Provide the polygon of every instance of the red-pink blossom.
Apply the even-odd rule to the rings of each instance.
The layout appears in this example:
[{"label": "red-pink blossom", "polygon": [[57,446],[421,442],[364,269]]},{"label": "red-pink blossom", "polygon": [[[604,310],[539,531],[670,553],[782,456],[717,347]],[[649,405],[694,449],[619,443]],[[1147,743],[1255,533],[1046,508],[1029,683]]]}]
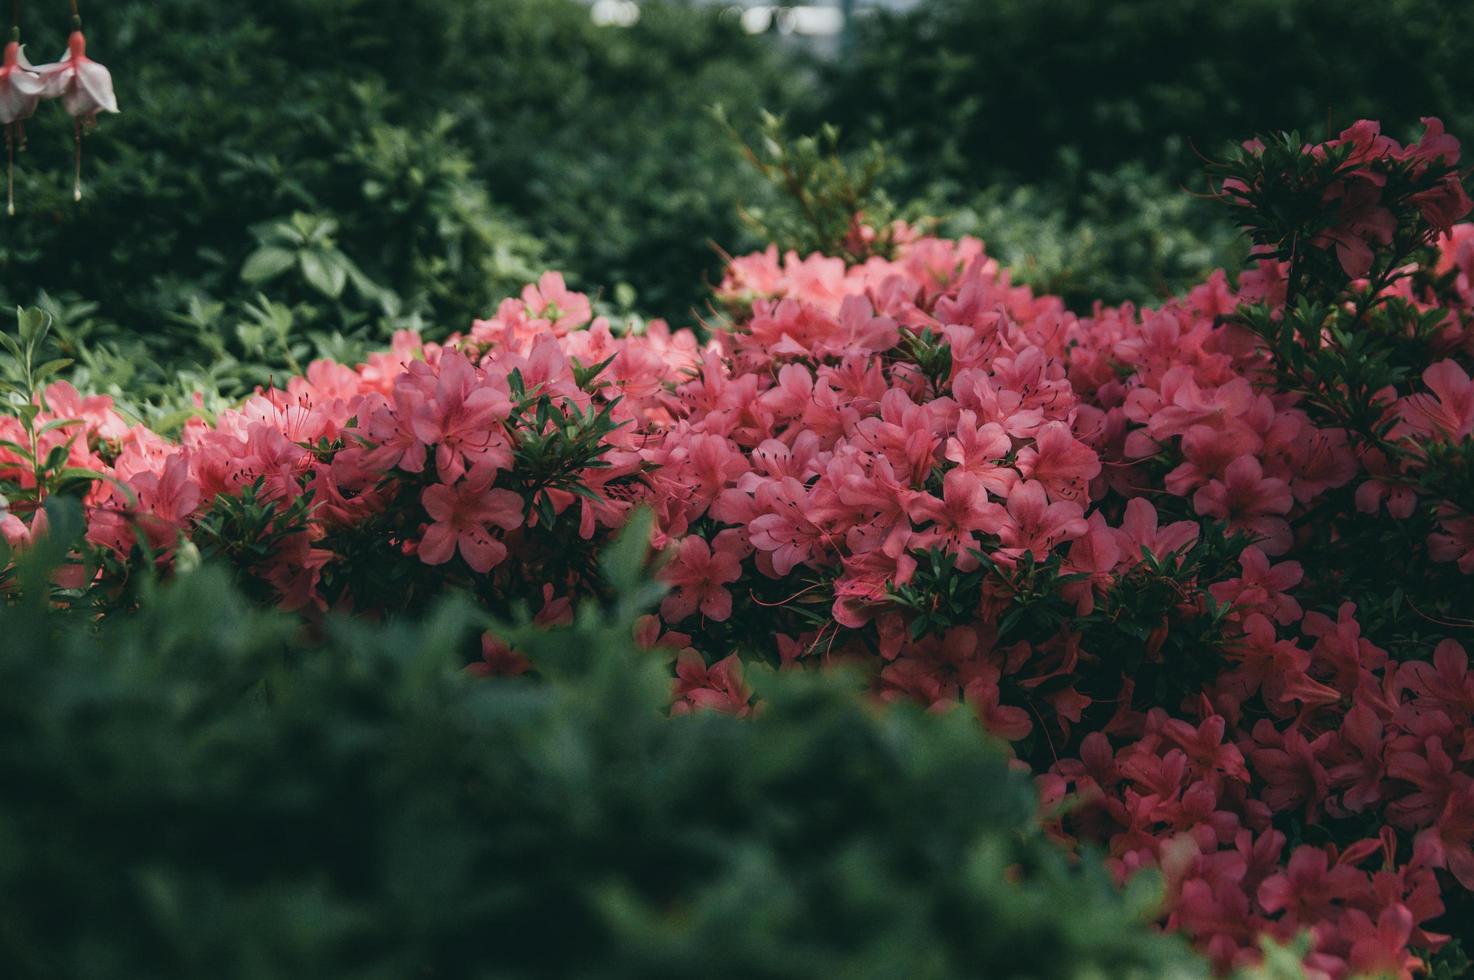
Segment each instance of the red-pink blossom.
[{"label": "red-pink blossom", "polygon": [[682,541],[674,560],[662,571],[661,578],[673,587],[661,604],[661,614],[668,622],[677,623],[699,610],[702,616],[718,622],[728,620],[732,611],[732,595],[725,586],[737,580],[741,574],[741,563],[737,550],[740,546],[735,536],[720,537],[713,548],[701,537],[693,536]]},{"label": "red-pink blossom", "polygon": [[506,545],[490,533],[493,526],[510,532],[523,524],[523,503],[520,495],[508,490],[491,488],[495,473],[487,468],[472,471],[454,485],[436,484],[424,489],[421,500],[433,523],[425,530],[418,552],[421,560],[427,564],[442,564],[449,561],[458,551],[468,566],[479,573],[487,573],[507,556]]}]

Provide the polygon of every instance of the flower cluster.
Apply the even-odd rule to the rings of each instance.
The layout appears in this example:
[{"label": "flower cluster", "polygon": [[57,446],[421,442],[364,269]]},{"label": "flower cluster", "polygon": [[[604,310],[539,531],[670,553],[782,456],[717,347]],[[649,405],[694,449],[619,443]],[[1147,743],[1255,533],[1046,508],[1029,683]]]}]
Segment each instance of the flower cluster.
[{"label": "flower cluster", "polygon": [[1378,122],[1362,119],[1335,138],[1319,144],[1301,144],[1292,133],[1266,144],[1258,139],[1245,142],[1242,154],[1220,184],[1224,196],[1236,206],[1261,209],[1275,217],[1268,227],[1282,233],[1294,227],[1308,231],[1302,236],[1272,235],[1258,244],[1275,247],[1268,252],[1286,258],[1307,247],[1334,256],[1344,273],[1355,280],[1372,272],[1374,253],[1387,251],[1406,259],[1400,240],[1408,230],[1447,234],[1457,220],[1468,212],[1472,203],[1455,168],[1461,151],[1458,140],[1445,132],[1440,119],[1424,118],[1425,133],[1417,143],[1404,146],[1381,132]]},{"label": "flower cluster", "polygon": [[[1447,480],[1432,492],[1424,473],[1474,456],[1474,303],[1470,226],[1453,226],[1414,274],[1374,285],[1381,309],[1409,310],[1430,324],[1424,363],[1369,401],[1370,433],[1284,381],[1284,357],[1240,310],[1259,307],[1266,322],[1282,321],[1294,262],[1266,256],[1233,285],[1225,273],[1154,309],[1100,307],[1083,317],[1011,280],[979,243],[898,234],[895,255],[854,261],[767,251],[730,262],[707,343],[659,322],[620,332],[553,273],[443,344],[406,334],[356,368],[326,361],[169,440],[56,382],[25,419],[0,419],[0,477],[13,499],[0,524],[13,547],[38,533],[49,473],[90,472],[88,542],[68,581],[119,596],[138,562],[169,565],[187,545],[229,561],[273,600],[297,609],[401,610],[456,584],[496,609],[524,603],[543,622],[567,621],[574,601],[602,594],[594,554],[637,505],[651,509],[669,593],[638,639],[672,655],[674,710],[752,711],[743,667],[848,664],[867,674],[877,696],[971,711],[1035,773],[1057,835],[1104,848],[1121,879],[1154,866],[1168,881],[1165,925],[1186,933],[1224,970],[1253,960],[1259,936],[1310,932],[1317,975],[1407,974],[1446,943],[1474,884],[1474,685],[1467,666],[1468,625],[1437,617],[1413,634],[1389,620],[1372,588],[1321,561],[1329,546],[1373,526],[1403,532],[1412,562],[1458,570],[1460,586],[1473,593],[1474,525]],[[1369,123],[1348,130],[1343,195],[1360,199],[1379,159],[1456,161],[1457,146],[1432,123],[1422,145],[1388,149]],[[528,662],[488,636],[476,671],[521,674]],[[1375,214],[1324,245],[1360,263],[1355,237],[1380,247]],[[1462,214],[1446,187],[1427,204],[1440,227]],[[1378,314],[1351,301],[1342,310],[1370,325]]]}]

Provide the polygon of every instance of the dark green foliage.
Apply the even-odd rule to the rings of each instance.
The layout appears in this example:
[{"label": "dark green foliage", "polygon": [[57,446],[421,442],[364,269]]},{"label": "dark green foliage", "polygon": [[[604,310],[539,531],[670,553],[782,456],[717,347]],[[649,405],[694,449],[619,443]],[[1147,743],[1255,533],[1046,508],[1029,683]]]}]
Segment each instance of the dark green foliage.
[{"label": "dark green foliage", "polygon": [[1474,131],[1474,114],[1463,94],[1474,89],[1474,63],[1466,48],[1474,29],[1474,5],[1433,0],[1250,0],[1226,4],[1217,0],[927,0],[905,13],[877,12],[858,21],[853,52],[830,69],[822,118],[841,127],[857,145],[878,137],[905,168],[889,177],[886,188],[899,201],[923,200],[929,213],[948,216],[944,231],[979,235],[1027,281],[1085,310],[1092,301],[1150,300],[1192,285],[1214,266],[1234,267],[1242,253],[1220,211],[1184,191],[1202,191],[1201,155],[1215,155],[1247,133],[1298,127],[1316,141],[1362,117],[1380,119],[1395,137],[1412,136],[1421,116],[1439,115],[1455,135]]},{"label": "dark green foliage", "polygon": [[1389,0],[1347,3],[1342,0],[1136,0],[1107,4],[1089,0],[928,0],[907,14],[870,16],[861,22],[853,56],[839,63],[825,116],[856,134],[883,133],[902,159],[927,162],[911,175],[919,187],[942,174],[975,188],[1000,173],[1031,182],[1058,165],[1060,148],[1073,148],[1086,169],[1107,169],[1140,159],[1188,175],[1198,170],[1191,148],[1214,154],[1246,133],[1295,128],[1323,139],[1327,122],[1337,130],[1360,117],[1381,119],[1395,136],[1409,135],[1423,115],[1440,115],[1452,133],[1474,131],[1474,114],[1464,93],[1474,89],[1474,66],[1465,49],[1474,26],[1474,6],[1440,0]]},{"label": "dark green foliage", "polygon": [[783,119],[764,112],[758,140],[749,144],[720,109],[716,117],[745,158],[766,181],[776,201],[766,207],[762,201],[743,209],[743,216],[760,242],[775,244],[783,253],[792,250],[804,256],[815,251],[859,264],[874,254],[891,258],[894,244],[889,225],[896,215],[880,184],[894,166],[878,142],[857,154],[841,154],[839,129],[825,124],[817,134],[789,138]]},{"label": "dark green foliage", "polygon": [[742,143],[739,132],[731,134],[768,185],[742,213],[760,240],[805,254],[815,251],[860,263],[871,255],[892,256],[895,243],[894,219],[903,218],[922,233],[982,237],[988,254],[1010,268],[1014,280],[1062,298],[1072,309],[1088,313],[1095,303],[1148,302],[1179,294],[1204,280],[1214,268],[1239,266],[1247,249],[1234,226],[1206,195],[1189,193],[1185,186],[1137,162],[1106,172],[1084,169],[1073,149],[1061,151],[1062,166],[1044,182],[1019,184],[1010,177],[979,191],[980,183],[952,179],[927,156],[931,182],[919,187],[912,172],[880,142],[849,150],[836,127],[825,124],[816,135],[788,137],[781,120],[768,116],[756,145]]},{"label": "dark green foliage", "polygon": [[477,681],[458,669],[481,624],[454,602],[420,624],[332,620],[308,637],[297,619],[255,609],[209,567],[148,588],[139,613],[96,626],[29,602],[0,610],[0,780],[0,974],[13,978],[522,977],[1155,977],[1203,975],[1180,945],[1141,924],[1154,902],[1146,878],[1119,895],[1095,860],[1069,861],[1033,825],[1033,792],[962,711],[938,718],[911,707],[879,711],[836,677],[759,677],[766,708],[750,721],[711,714],[665,718],[669,679],[657,655],[631,650],[631,618],[659,592],[639,584],[644,548],[633,534],[613,550],[606,573],[624,597],[606,613],[586,608],[568,629],[498,628],[539,667],[539,680]]},{"label": "dark green foliage", "polygon": [[938,229],[947,236],[969,234],[983,239],[988,253],[1010,268],[1015,281],[1032,285],[1036,291],[1060,296],[1074,311],[1089,312],[1094,303],[1153,302],[1181,293],[1204,280],[1214,268],[1237,269],[1248,249],[1220,207],[1180,182],[1136,162],[1109,171],[1083,170],[1076,155],[1067,154],[1069,162],[1049,181],[1022,184],[1000,183],[979,193],[944,181],[930,187],[921,207],[942,216]]},{"label": "dark green foliage", "polygon": [[[122,109],[85,140],[85,198],[75,206],[71,198],[71,123],[56,105],[42,105],[18,173],[19,215],[0,224],[0,300],[30,304],[44,293],[87,383],[176,403],[181,386],[236,395],[324,351],[353,353],[364,340],[381,344],[395,327],[422,326],[437,336],[461,328],[546,267],[562,267],[591,291],[627,283],[644,311],[686,317],[720,261],[709,242],[741,246],[736,204],[755,183],[706,108],[723,101],[744,124],[756,118],[759,105],[797,102],[802,78],[773,49],[710,12],[649,3],[638,28],[599,29],[575,0],[267,0],[242,4],[195,0],[118,0],[84,9],[92,54],[112,68]],[[27,3],[24,34],[35,57],[61,50],[66,19]]]}]

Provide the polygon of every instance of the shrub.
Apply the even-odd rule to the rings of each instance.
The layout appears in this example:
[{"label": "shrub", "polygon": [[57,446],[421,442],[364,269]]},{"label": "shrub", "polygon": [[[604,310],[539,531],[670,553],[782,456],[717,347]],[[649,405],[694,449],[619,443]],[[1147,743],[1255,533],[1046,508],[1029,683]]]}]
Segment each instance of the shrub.
[{"label": "shrub", "polygon": [[[1061,298],[1074,312],[1088,312],[1093,304],[1159,300],[1189,289],[1221,266],[1241,264],[1244,252],[1238,231],[1208,195],[1193,195],[1137,162],[1109,172],[1083,170],[1076,152],[1064,149],[1062,170],[1043,183],[998,183],[979,193],[962,182],[937,177],[922,190],[907,189],[905,164],[878,142],[862,149],[848,149],[837,127],[825,125],[814,135],[789,138],[783,118],[766,115],[756,145],[742,143],[746,156],[767,181],[766,193],[756,193],[741,214],[760,240],[803,254],[816,252],[859,263],[873,255],[894,256],[896,218],[948,237],[977,236],[985,240],[990,254],[1008,267],[1015,281]],[[742,134],[728,126],[730,136],[741,143]]]},{"label": "shrub", "polygon": [[1230,241],[1231,227],[1212,206],[1179,193],[1185,184],[1199,191],[1202,156],[1216,156],[1244,133],[1293,128],[1325,139],[1359,116],[1381,118],[1396,135],[1412,135],[1420,115],[1440,115],[1456,133],[1474,129],[1464,93],[1474,87],[1468,38],[1474,35],[1474,8],[1431,0],[1344,4],[1335,0],[1256,0],[1227,4],[1207,0],[927,0],[901,12],[877,10],[857,19],[854,46],[827,70],[821,116],[859,141],[882,139],[898,166],[884,184],[895,200],[925,200],[931,213],[952,217],[947,234],[976,234],[1026,282],[1065,299],[1070,308],[1085,313],[1092,301],[1150,303],[1187,290],[1217,266],[1234,267],[1242,257]]},{"label": "shrub", "polygon": [[835,63],[823,116],[857,135],[882,134],[901,159],[927,162],[913,173],[912,193],[941,175],[975,187],[1004,175],[1030,183],[1060,164],[1062,149],[1071,148],[1086,170],[1108,170],[1139,160],[1184,177],[1197,172],[1190,146],[1212,155],[1245,133],[1292,128],[1326,137],[1359,116],[1379,116],[1401,133],[1429,113],[1441,116],[1457,132],[1474,128],[1463,93],[1474,85],[1467,45],[1474,14],[1469,7],[1425,0],[1346,4],[1328,0],[1250,0],[1230,5],[1204,0],[1102,4],[1084,0],[930,0],[902,13],[878,12],[859,21],[852,55]]},{"label": "shrub", "polygon": [[[1033,824],[1034,792],[963,714],[938,718],[910,708],[876,713],[840,678],[765,677],[766,711],[747,721],[710,713],[665,719],[669,682],[657,659],[635,652],[630,637],[640,591],[607,615],[589,607],[566,629],[511,629],[544,679],[480,681],[457,669],[479,616],[462,604],[444,605],[424,623],[331,620],[310,639],[285,615],[257,610],[208,567],[149,593],[138,614],[92,626],[31,605],[0,609],[7,650],[0,660],[0,772],[0,966],[7,977],[172,978],[589,976],[594,977],[965,977],[985,968],[996,977],[1192,977],[1203,973],[1178,944],[1147,929],[1150,886],[1119,896],[1097,861],[1068,862]],[[617,559],[639,573],[639,552]]]},{"label": "shrub", "polygon": [[1033,286],[1036,291],[1059,296],[1072,311],[1088,312],[1093,303],[1154,302],[1182,293],[1208,277],[1215,268],[1242,265],[1244,250],[1236,229],[1214,202],[1189,193],[1166,177],[1135,162],[1111,171],[1085,171],[1073,166],[1047,184],[998,185],[978,194],[953,195],[940,186],[930,191],[923,207],[944,217],[939,230],[947,236],[974,235],[984,240],[990,253],[1011,270],[1016,281]]},{"label": "shrub", "polygon": [[[584,5],[568,0],[276,0],[241,5],[192,0],[125,0],[84,10],[94,53],[111,64],[123,107],[85,141],[85,197],[71,203],[71,127],[41,113],[18,171],[19,212],[0,241],[0,301],[48,306],[68,347],[114,395],[179,405],[176,375],[233,399],[323,353],[353,360],[407,326],[428,332],[481,315],[552,262],[624,287],[622,303],[685,314],[704,294],[702,279],[719,273],[712,238],[731,243],[737,229],[734,203],[752,183],[705,109],[719,100],[749,118],[763,102],[790,102],[802,79],[780,56],[710,12],[649,3],[639,27],[624,31],[595,28]],[[60,48],[64,24],[30,5],[24,27],[32,52]],[[261,252],[284,244],[333,257],[325,277]],[[331,270],[344,260],[363,273],[341,291]],[[318,236],[309,244],[292,239],[305,227]]]},{"label": "shrub", "polygon": [[[1470,378],[1474,265],[1456,142],[1431,118],[1417,144],[1401,145],[1364,120],[1322,145],[1284,134],[1250,142],[1213,170],[1215,191],[1248,230],[1255,260],[1234,286],[1222,272],[1157,308],[1099,307],[1085,317],[1012,281],[976,240],[929,238],[902,224],[859,232],[851,260],[768,250],[730,262],[709,344],[657,322],[622,335],[553,273],[443,344],[406,334],[356,368],[326,361],[169,441],[47,377],[39,313],[9,345],[16,417],[5,422],[6,535],[17,548],[46,540],[43,499],[85,495],[88,543],[56,577],[58,600],[106,612],[134,606],[139,578],[207,555],[227,563],[256,598],[304,610],[422,611],[449,588],[467,591],[486,609],[563,623],[576,602],[616,600],[598,556],[638,503],[651,507],[669,593],[638,634],[643,647],[675,653],[674,713],[755,711],[743,665],[854,665],[876,697],[971,711],[1035,773],[1046,802],[1078,801],[1049,822],[1063,840],[1102,846],[1119,882],[1155,866],[1167,879],[1166,925],[1189,936],[1221,971],[1259,960],[1261,937],[1283,942],[1311,930],[1310,967],[1321,975],[1408,974],[1434,955],[1452,972],[1474,885],[1473,761],[1463,743],[1474,714],[1466,656],[1474,516],[1474,413]],[[490,630],[477,670],[515,675],[535,669],[517,635]]]}]

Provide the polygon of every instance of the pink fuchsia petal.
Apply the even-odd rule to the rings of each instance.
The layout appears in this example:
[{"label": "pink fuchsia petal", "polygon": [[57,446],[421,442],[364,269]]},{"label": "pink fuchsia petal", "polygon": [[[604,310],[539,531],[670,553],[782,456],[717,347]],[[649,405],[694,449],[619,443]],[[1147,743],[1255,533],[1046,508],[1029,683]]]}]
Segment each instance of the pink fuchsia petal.
[{"label": "pink fuchsia petal", "polygon": [[63,99],[67,111],[74,116],[90,115],[99,112],[115,113],[119,112],[110,72],[107,68],[98,62],[88,60],[77,64],[77,86]]},{"label": "pink fuchsia petal", "polygon": [[43,80],[26,59],[21,45],[17,42],[11,42],[6,46],[4,64],[0,68],[0,125],[6,125],[26,119],[34,113],[44,88]]}]

